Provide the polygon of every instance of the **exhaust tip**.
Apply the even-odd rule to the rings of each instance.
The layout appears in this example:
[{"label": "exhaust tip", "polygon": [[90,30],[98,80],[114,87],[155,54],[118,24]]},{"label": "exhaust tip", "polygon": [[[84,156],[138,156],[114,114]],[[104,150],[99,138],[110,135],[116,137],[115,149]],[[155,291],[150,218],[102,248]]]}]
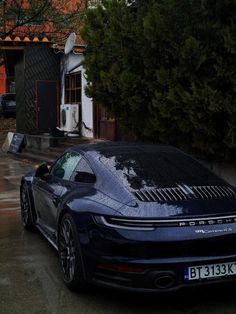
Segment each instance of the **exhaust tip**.
[{"label": "exhaust tip", "polygon": [[176,280],[173,274],[159,274],[154,280],[154,284],[156,288],[161,289],[167,289],[173,287],[175,284]]}]

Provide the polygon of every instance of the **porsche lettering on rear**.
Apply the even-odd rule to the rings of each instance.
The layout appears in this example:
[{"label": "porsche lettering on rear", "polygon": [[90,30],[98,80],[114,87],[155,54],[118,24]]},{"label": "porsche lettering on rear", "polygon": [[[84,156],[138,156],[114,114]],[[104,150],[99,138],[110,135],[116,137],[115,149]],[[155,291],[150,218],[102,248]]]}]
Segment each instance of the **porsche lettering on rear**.
[{"label": "porsche lettering on rear", "polygon": [[214,219],[206,220],[208,219],[202,220],[198,220],[184,221],[180,221],[179,224],[180,227],[192,226],[196,226],[213,225],[228,224],[235,223],[236,221],[236,216],[232,216],[234,217],[226,218]]}]

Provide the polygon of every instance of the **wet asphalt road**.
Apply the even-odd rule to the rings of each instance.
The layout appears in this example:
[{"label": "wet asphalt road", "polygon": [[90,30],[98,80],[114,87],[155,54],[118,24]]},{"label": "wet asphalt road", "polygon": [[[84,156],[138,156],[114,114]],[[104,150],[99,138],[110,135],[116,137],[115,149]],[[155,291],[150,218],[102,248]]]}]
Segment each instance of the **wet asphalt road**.
[{"label": "wet asphalt road", "polygon": [[27,232],[21,227],[19,201],[19,184],[21,175],[33,166],[20,162],[0,154],[0,314],[49,313],[55,314],[92,313],[131,313],[190,314],[204,313],[209,314],[236,314],[236,284],[206,287],[199,289],[189,289],[176,293],[161,295],[151,295],[123,293],[100,288],[93,288],[89,293],[82,295],[70,292],[62,283],[60,271],[56,252],[38,232]]}]

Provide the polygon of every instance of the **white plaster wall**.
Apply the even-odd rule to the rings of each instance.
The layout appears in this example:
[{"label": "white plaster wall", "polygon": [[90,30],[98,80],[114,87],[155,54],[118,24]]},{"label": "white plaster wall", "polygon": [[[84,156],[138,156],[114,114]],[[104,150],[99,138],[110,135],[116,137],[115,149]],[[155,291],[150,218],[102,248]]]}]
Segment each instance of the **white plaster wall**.
[{"label": "white plaster wall", "polygon": [[87,82],[85,74],[85,70],[81,67],[82,77],[82,120],[84,123],[82,130],[82,135],[86,137],[92,137],[94,136],[93,131],[93,104],[92,99],[87,97],[85,93],[86,85],[87,87]]},{"label": "white plaster wall", "polygon": [[83,55],[81,54],[75,54],[72,52],[68,55],[64,55],[61,61],[61,104],[64,104],[65,87],[64,86],[64,78],[65,74],[73,73],[76,72],[81,71],[82,77],[81,105],[82,119],[81,119],[83,123],[82,130],[82,134],[80,135],[87,137],[93,137],[93,104],[92,99],[87,97],[85,94],[85,89],[87,85],[87,82],[85,76],[85,71],[82,66],[83,65],[79,66],[72,71],[71,70],[80,63],[83,59]]}]

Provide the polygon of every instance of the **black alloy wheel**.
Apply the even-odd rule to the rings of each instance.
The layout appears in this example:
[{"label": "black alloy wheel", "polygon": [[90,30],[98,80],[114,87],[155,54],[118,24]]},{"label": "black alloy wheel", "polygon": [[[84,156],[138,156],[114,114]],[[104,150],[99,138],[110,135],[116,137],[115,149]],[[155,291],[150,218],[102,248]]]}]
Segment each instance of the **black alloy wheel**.
[{"label": "black alloy wheel", "polygon": [[21,195],[20,200],[21,198],[21,213],[22,223],[25,229],[33,229],[34,225],[32,217],[32,215],[28,190],[26,183],[24,183],[21,190]]},{"label": "black alloy wheel", "polygon": [[62,268],[63,274],[63,279],[68,288],[72,290],[83,291],[87,290],[88,286],[84,278],[84,274],[83,270],[81,252],[80,248],[79,243],[78,233],[76,229],[76,226],[71,215],[67,213],[63,217],[60,224],[59,233],[58,246],[60,263]]}]

